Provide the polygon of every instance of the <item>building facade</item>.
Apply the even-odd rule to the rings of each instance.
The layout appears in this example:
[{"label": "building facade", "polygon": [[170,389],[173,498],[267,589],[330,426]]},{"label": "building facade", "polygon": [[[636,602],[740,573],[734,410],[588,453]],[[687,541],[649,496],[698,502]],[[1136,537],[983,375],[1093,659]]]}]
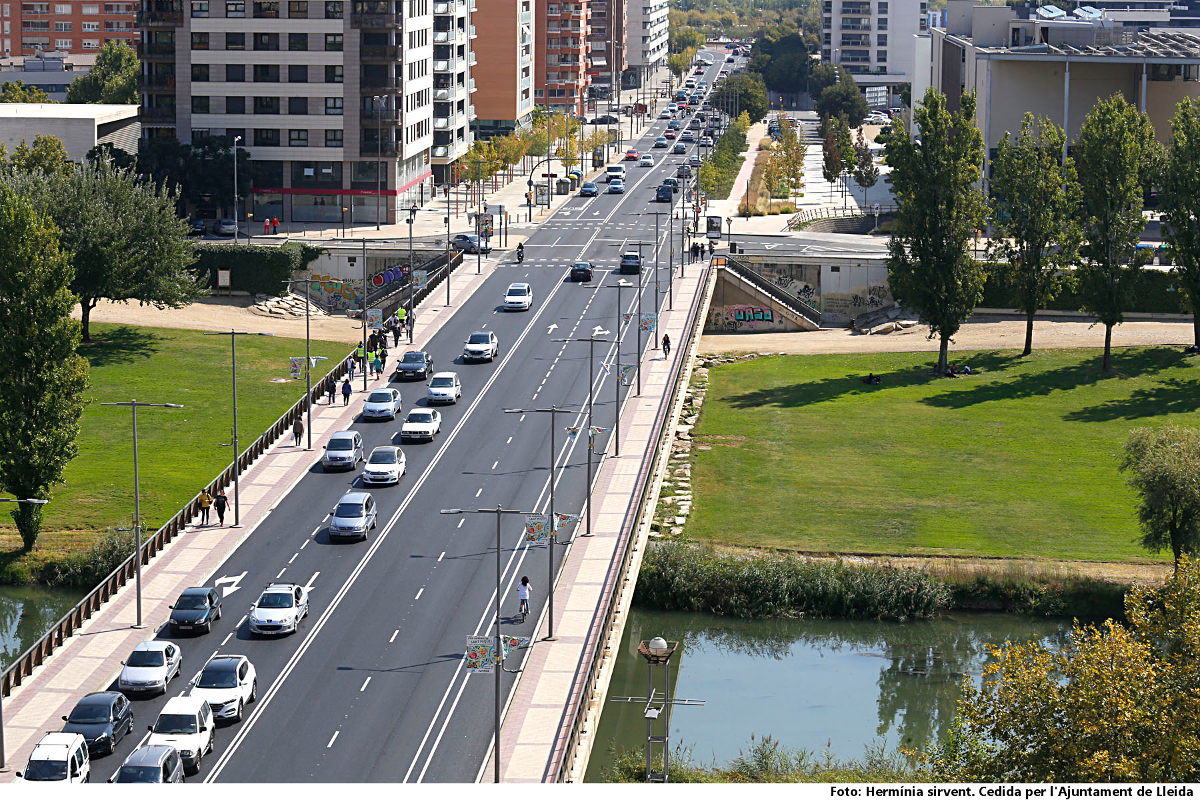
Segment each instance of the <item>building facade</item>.
[{"label": "building facade", "polygon": [[[476,7],[476,0],[433,0],[433,59],[432,63],[434,96],[432,154],[433,176],[438,183],[452,182],[452,164],[469,150],[473,141],[472,124],[475,114],[472,98],[475,88],[472,74],[476,60],[473,47],[477,31],[470,18]],[[411,4],[421,0],[408,0]],[[402,0],[396,0],[397,7]]]},{"label": "building facade", "polygon": [[25,85],[35,87],[46,93],[51,101],[65,102],[67,89],[75,79],[87,74],[93,68],[96,57],[94,53],[71,55],[58,52],[50,52],[37,56],[18,56],[0,59],[0,82],[23,81]]},{"label": "building facade", "polygon": [[[226,137],[248,151],[253,165],[253,191],[240,215],[301,222],[344,223],[396,222],[411,203],[428,200],[433,188],[435,130],[450,136],[442,160],[457,152],[455,137],[469,138],[468,63],[464,55],[438,71],[434,51],[440,40],[453,50],[467,51],[466,0],[461,14],[436,15],[434,0],[144,0],[139,50],[142,61],[142,115],[145,137],[175,137],[184,145],[209,137]],[[460,87],[448,100],[437,100],[436,80]],[[434,115],[441,108],[441,128]]]},{"label": "building facade", "polygon": [[31,146],[37,134],[49,134],[61,140],[69,158],[75,162],[82,162],[92,148],[102,144],[108,144],[132,154],[137,154],[140,136],[137,105],[44,103],[0,103],[0,142],[11,152],[23,142]]},{"label": "building facade", "polygon": [[4,56],[35,55],[44,52],[55,51],[72,54],[98,51],[107,41],[118,41],[134,47],[136,43],[136,15],[139,4],[133,0],[127,2],[79,1],[56,2],[50,1],[18,2],[0,2],[0,23]]},{"label": "building facade", "polygon": [[927,3],[923,0],[822,0],[822,62],[839,64],[852,74],[857,84],[866,92],[868,101],[875,107],[898,105],[900,84],[910,82],[914,55],[914,36],[927,30]]},{"label": "building facade", "polygon": [[535,58],[535,102],[545,106],[552,112],[584,114],[591,78],[589,71],[589,27],[594,0],[576,0],[572,2],[556,0],[536,0],[537,28],[539,39],[538,54]]},{"label": "building facade", "polygon": [[667,0],[631,0],[626,8],[626,46],[629,68],[638,72],[639,83],[652,72],[665,64],[668,52],[669,5]]},{"label": "building facade", "polygon": [[534,0],[477,0],[478,6],[473,15],[473,23],[488,34],[475,41],[477,65],[474,71],[477,92],[475,97],[476,117],[476,135],[486,138],[506,134],[529,126],[534,105],[534,48],[536,39],[533,9]]}]

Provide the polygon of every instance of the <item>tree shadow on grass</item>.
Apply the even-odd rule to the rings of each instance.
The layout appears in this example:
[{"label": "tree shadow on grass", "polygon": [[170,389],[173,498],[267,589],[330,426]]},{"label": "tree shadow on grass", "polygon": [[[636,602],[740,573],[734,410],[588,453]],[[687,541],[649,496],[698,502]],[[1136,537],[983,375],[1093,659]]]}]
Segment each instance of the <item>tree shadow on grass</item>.
[{"label": "tree shadow on grass", "polygon": [[162,337],[145,328],[129,326],[120,326],[100,332],[93,332],[92,341],[80,344],[79,352],[94,367],[131,363],[136,360],[148,358],[158,351]]},{"label": "tree shadow on grass", "polygon": [[1160,371],[1184,365],[1186,357],[1180,350],[1165,348],[1142,349],[1114,351],[1112,357],[1113,371],[1104,373],[1100,356],[1090,357],[1071,366],[1054,370],[1040,370],[1018,375],[1009,380],[1001,379],[978,383],[967,382],[956,385],[951,390],[924,398],[920,402],[935,407],[959,409],[983,403],[1046,396],[1057,391],[1069,391],[1106,380],[1126,378]]},{"label": "tree shadow on grass", "polygon": [[1077,410],[1065,415],[1064,420],[1080,422],[1102,422],[1124,419],[1128,420],[1174,414],[1186,414],[1200,410],[1200,380],[1185,380],[1172,377],[1151,388],[1134,390],[1128,397],[1110,400],[1102,404]]}]

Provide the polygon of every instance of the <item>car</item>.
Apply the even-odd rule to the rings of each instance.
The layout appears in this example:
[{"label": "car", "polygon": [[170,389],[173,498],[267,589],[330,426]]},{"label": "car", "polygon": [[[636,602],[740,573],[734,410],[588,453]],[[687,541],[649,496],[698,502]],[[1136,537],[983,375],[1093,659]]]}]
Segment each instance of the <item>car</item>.
[{"label": "car", "polygon": [[664,132],[664,138],[669,140],[673,140],[677,138],[677,132],[673,129],[669,129]]},{"label": "car", "polygon": [[427,351],[406,351],[395,367],[393,378],[397,380],[404,378],[416,378],[425,379],[432,371],[434,359]]},{"label": "car", "polygon": [[734,63],[736,60],[734,56],[730,55],[725,58],[726,63]]},{"label": "car", "polygon": [[186,772],[194,774],[198,772],[204,755],[212,753],[215,745],[215,726],[211,708],[206,700],[200,697],[179,696],[168,699],[154,725],[149,726],[150,734],[145,743],[152,746],[172,746],[178,750]]},{"label": "car", "polygon": [[451,246],[466,253],[487,253],[491,252],[491,248],[489,244],[478,236],[471,234],[460,234],[453,237],[450,241]]},{"label": "car", "polygon": [[[248,629],[251,634],[268,635],[295,633],[298,629],[299,622],[309,615],[309,599],[305,587],[289,583],[272,583],[267,586],[252,607],[248,616]],[[212,698],[208,698],[216,716],[222,716],[221,711]]]},{"label": "car", "polygon": [[461,382],[456,372],[442,372],[434,375],[430,380],[427,391],[427,404],[442,403],[456,403],[461,398],[462,392]]},{"label": "car", "polygon": [[77,733],[52,732],[44,735],[33,748],[24,771],[16,772],[16,777],[28,782],[51,782],[86,783],[90,781],[90,757],[87,744],[83,736]]},{"label": "car", "polygon": [[675,177],[670,176],[663,179],[662,185],[671,187],[673,193],[678,193],[680,190],[680,181]]},{"label": "car", "polygon": [[692,167],[688,164],[681,164],[677,169],[676,177],[685,178],[690,178],[692,175]]},{"label": "car", "polygon": [[117,690],[127,694],[146,692],[165,693],[170,680],[181,673],[182,655],[179,646],[169,641],[157,640],[150,640],[138,644],[123,663],[122,669],[117,681]]},{"label": "car", "polygon": [[688,128],[691,131],[699,130],[701,127],[701,120],[697,118],[694,118],[689,121]]},{"label": "car", "polygon": [[687,146],[685,144],[677,142],[672,148],[671,152],[676,155],[681,154],[686,154],[687,150]]},{"label": "car", "polygon": [[87,694],[77,702],[69,715],[61,716],[65,723],[61,732],[81,735],[85,740],[89,753],[96,755],[111,754],[121,739],[132,732],[134,722],[131,704],[122,692],[102,691]]},{"label": "car", "polygon": [[665,185],[661,185],[655,188],[655,202],[672,202],[674,191],[671,186]]},{"label": "car", "polygon": [[639,253],[635,251],[629,251],[621,255],[619,270],[619,274],[639,274],[641,270],[641,257]]},{"label": "car", "polygon": [[665,136],[657,137],[653,145],[654,148],[667,148],[669,145],[669,143]]},{"label": "car", "polygon": [[351,430],[344,430],[332,434],[329,441],[325,446],[322,458],[322,465],[323,471],[355,469],[358,463],[364,459],[364,445],[361,435]]},{"label": "car", "polygon": [[208,587],[192,587],[184,590],[174,604],[170,606],[172,611],[168,622],[170,633],[175,634],[185,631],[189,632],[202,629],[206,633],[211,632],[213,622],[220,619],[222,614],[221,593],[214,588]]},{"label": "car", "polygon": [[584,261],[578,261],[572,265],[569,278],[572,282],[577,281],[587,282],[593,280],[593,270],[590,262]]},{"label": "car", "polygon": [[625,190],[624,181],[620,179],[613,179],[609,182],[607,193],[618,193],[623,194]]},{"label": "car", "polygon": [[370,530],[377,526],[377,508],[372,495],[366,492],[350,491],[345,494],[330,513],[330,520],[328,531],[330,539],[341,538],[359,538],[365,541]]},{"label": "car", "polygon": [[441,415],[438,411],[427,409],[412,409],[405,419],[400,432],[401,440],[422,439],[427,439],[431,441],[440,432],[441,424]]},{"label": "car", "polygon": [[692,154],[689,159],[689,165],[694,168],[698,168],[701,164],[701,160],[698,155]]},{"label": "car", "polygon": [[672,112],[668,109],[663,109],[659,115],[659,119],[672,119]]},{"label": "car", "polygon": [[207,224],[202,220],[192,220],[189,224],[188,237],[203,236],[207,234]]},{"label": "car", "polygon": [[630,148],[632,149],[627,150],[624,157],[624,160],[629,161],[635,161],[639,158],[639,154],[636,149]]},{"label": "car", "polygon": [[673,113],[678,111],[678,105],[675,101],[668,104],[667,109],[668,111]]},{"label": "car", "polygon": [[513,310],[527,310],[532,306],[533,298],[532,287],[527,283],[513,283],[507,288],[503,301],[503,307],[506,311]]},{"label": "car", "polygon": [[583,183],[580,189],[579,196],[582,197],[594,197],[598,196],[599,192],[597,185],[593,182],[589,181]]},{"label": "car", "polygon": [[184,770],[179,752],[173,746],[163,745],[147,745],[138,748],[128,756],[115,774],[109,779],[109,783],[184,783]]},{"label": "car", "polygon": [[713,140],[709,135],[701,136],[699,144],[702,146],[709,147],[713,146]]},{"label": "car", "polygon": [[493,332],[476,332],[471,334],[464,344],[463,359],[464,363],[473,360],[485,360],[492,361],[498,354],[498,340]]},{"label": "car", "polygon": [[673,120],[668,123],[667,129],[673,131],[678,130],[681,126],[681,122],[677,120]]},{"label": "car", "polygon": [[695,136],[691,130],[684,130],[679,137],[680,141],[685,142],[695,142]]},{"label": "car", "polygon": [[236,236],[238,232],[238,227],[236,222],[232,219],[221,219],[217,224],[214,231],[217,235],[224,236]]},{"label": "car", "polygon": [[595,118],[589,123],[592,125],[597,125],[620,124],[620,119],[617,115],[602,115]]},{"label": "car", "polygon": [[396,484],[406,472],[406,459],[402,450],[395,446],[387,445],[374,448],[365,465],[362,479],[363,485],[388,484]]},{"label": "car", "polygon": [[641,156],[638,163],[638,167],[654,167],[654,162],[653,157],[647,154]]},{"label": "car", "polygon": [[245,706],[257,700],[257,681],[254,666],[245,655],[213,655],[191,682],[188,696],[206,701],[215,719],[238,721],[243,719]]},{"label": "car", "polygon": [[394,420],[401,407],[401,394],[398,390],[390,388],[373,390],[364,402],[362,413],[362,419],[385,419]]}]

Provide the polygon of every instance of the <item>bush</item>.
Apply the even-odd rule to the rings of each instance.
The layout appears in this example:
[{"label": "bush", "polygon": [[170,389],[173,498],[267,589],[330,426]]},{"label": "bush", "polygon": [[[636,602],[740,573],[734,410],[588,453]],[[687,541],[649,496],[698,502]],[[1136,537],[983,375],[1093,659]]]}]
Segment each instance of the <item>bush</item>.
[{"label": "bush", "polygon": [[1040,616],[1073,617],[1085,620],[1123,619],[1126,586],[1079,576],[1026,570],[1022,568],[1011,568],[1007,570],[969,573],[938,570],[937,575],[947,583],[952,594],[954,607],[966,610],[988,610],[1020,613]]},{"label": "bush", "polygon": [[110,530],[93,543],[89,551],[70,553],[46,565],[40,577],[43,582],[51,586],[66,586],[90,589],[97,585],[133,553],[136,545],[136,538],[133,531],[118,531]]},{"label": "bush", "polygon": [[195,251],[198,257],[192,268],[197,274],[205,277],[209,290],[217,289],[217,270],[230,269],[232,290],[273,295],[281,295],[287,292],[287,282],[294,273],[302,270],[321,254],[321,248],[293,241],[281,247],[246,245],[200,244],[196,246]]},{"label": "bush", "polygon": [[[1153,269],[1145,269],[1140,272],[1136,289],[1132,294],[1132,304],[1127,312],[1188,314],[1192,312],[1186,293],[1180,290],[1177,276],[1170,272]],[[1018,308],[1017,287],[1004,280],[998,269],[993,269],[988,276],[983,297],[978,306],[986,308]],[[1045,305],[1045,310],[1078,311],[1082,305],[1080,297],[1073,288],[1068,287],[1059,293],[1055,299]]]}]

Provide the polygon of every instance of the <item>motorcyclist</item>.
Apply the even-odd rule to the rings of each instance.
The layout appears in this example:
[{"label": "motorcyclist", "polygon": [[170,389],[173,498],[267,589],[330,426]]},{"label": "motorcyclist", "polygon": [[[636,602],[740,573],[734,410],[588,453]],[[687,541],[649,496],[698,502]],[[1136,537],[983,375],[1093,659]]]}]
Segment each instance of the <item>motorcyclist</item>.
[{"label": "motorcyclist", "polygon": [[522,262],[524,258],[524,247],[523,243],[518,243],[516,250],[517,250],[517,258],[518,262]]}]

